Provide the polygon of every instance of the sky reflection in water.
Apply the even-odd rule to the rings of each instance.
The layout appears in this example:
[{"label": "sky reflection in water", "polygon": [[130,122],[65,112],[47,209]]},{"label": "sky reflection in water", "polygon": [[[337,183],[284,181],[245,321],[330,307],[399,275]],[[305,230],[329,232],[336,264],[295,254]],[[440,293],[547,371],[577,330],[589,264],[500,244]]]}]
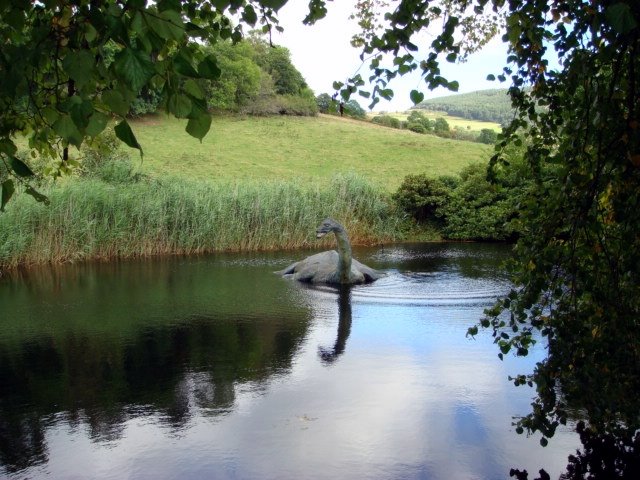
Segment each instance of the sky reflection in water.
[{"label": "sky reflection in water", "polygon": [[0,321],[0,477],[19,478],[278,478],[423,478],[428,479],[507,478],[510,466],[559,473],[579,442],[570,432],[562,431],[543,450],[536,439],[514,434],[511,417],[528,411],[532,392],[508,383],[507,375],[528,371],[544,352],[538,348],[529,359],[500,362],[489,334],[471,340],[464,337],[466,330],[507,286],[496,267],[509,249],[495,245],[418,245],[356,251],[359,259],[390,274],[376,283],[341,291],[327,287],[307,287],[271,274],[301,254],[232,255],[46,269],[0,282],[0,303],[7,314]]}]

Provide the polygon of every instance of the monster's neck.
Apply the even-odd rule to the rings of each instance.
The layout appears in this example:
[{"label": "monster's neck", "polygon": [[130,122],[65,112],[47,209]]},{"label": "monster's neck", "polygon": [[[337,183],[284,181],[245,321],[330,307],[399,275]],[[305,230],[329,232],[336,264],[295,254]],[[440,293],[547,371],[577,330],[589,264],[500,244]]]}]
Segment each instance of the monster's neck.
[{"label": "monster's neck", "polygon": [[337,242],[337,249],[339,257],[338,264],[338,272],[340,280],[340,283],[349,283],[352,260],[352,253],[350,243],[347,235],[344,230],[335,230],[334,232]]}]

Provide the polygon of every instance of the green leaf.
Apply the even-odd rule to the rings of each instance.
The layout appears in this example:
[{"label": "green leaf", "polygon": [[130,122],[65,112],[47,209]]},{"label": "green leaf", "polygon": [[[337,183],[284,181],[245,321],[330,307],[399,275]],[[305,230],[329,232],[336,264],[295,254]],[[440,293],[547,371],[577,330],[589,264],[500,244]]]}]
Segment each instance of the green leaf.
[{"label": "green leaf", "polygon": [[391,89],[381,89],[379,92],[380,96],[385,99],[388,100],[392,100],[392,99],[394,95],[394,91]]},{"label": "green leaf", "polygon": [[89,121],[85,131],[87,135],[94,137],[101,133],[107,125],[108,121],[108,117],[102,113],[95,110],[89,119]]},{"label": "green leaf", "polygon": [[258,3],[267,8],[270,8],[274,10],[274,11],[278,11],[280,8],[286,4],[288,0],[258,0]]},{"label": "green leaf", "polygon": [[166,10],[160,13],[144,13],[144,19],[152,31],[159,37],[164,40],[180,40],[183,38],[185,29],[180,15],[181,14],[173,10]]},{"label": "green leaf", "polygon": [[[171,33],[173,39],[177,40],[181,40],[184,36],[185,28],[182,18],[181,13],[175,10],[164,10],[161,15],[167,22],[168,28]],[[178,8],[180,4],[178,1]]]},{"label": "green leaf", "polygon": [[335,90],[340,90],[343,86],[344,85],[343,83],[338,81],[334,81],[333,84],[334,91]]},{"label": "green leaf", "polygon": [[247,5],[244,9],[242,15],[242,20],[248,24],[252,26],[254,26],[257,21],[257,15],[255,11],[251,5]]},{"label": "green leaf", "polygon": [[87,42],[91,43],[97,38],[98,34],[97,30],[95,28],[92,24],[87,21],[85,21],[84,26],[84,32],[85,38]]},{"label": "green leaf", "polygon": [[198,73],[200,77],[206,79],[215,80],[220,77],[221,71],[217,65],[216,59],[214,55],[209,55],[202,60],[198,66]]},{"label": "green leaf", "polygon": [[223,12],[230,5],[231,1],[229,0],[211,0],[211,3],[221,12]]},{"label": "green leaf", "polygon": [[29,186],[25,189],[25,193],[33,197],[37,202],[44,203],[48,206],[50,202],[48,197],[40,193],[31,186]]},{"label": "green leaf", "polygon": [[110,111],[119,115],[124,116],[128,115],[130,108],[130,103],[124,99],[120,92],[113,90],[109,90],[102,92],[101,99],[110,110]]},{"label": "green leaf", "polygon": [[137,148],[140,152],[141,156],[143,156],[143,151],[128,123],[126,120],[122,120],[119,124],[114,127],[114,131],[117,137],[131,148]]},{"label": "green leaf", "polygon": [[116,75],[128,85],[134,92],[138,92],[142,87],[146,85],[156,72],[153,64],[148,55],[141,51],[127,47],[117,54],[113,65]]},{"label": "green leaf", "polygon": [[50,107],[44,107],[40,112],[41,114],[48,123],[51,124],[55,123],[59,116],[59,112],[55,109]]},{"label": "green leaf", "polygon": [[619,2],[608,7],[605,12],[605,17],[609,25],[618,33],[624,35],[629,33],[638,26],[635,20],[630,6],[626,3]]},{"label": "green leaf", "polygon": [[73,121],[80,131],[83,131],[87,126],[90,118],[93,112],[93,106],[92,102],[88,100],[76,102],[70,109],[70,114]]},{"label": "green leaf", "polygon": [[191,63],[189,58],[182,54],[178,54],[173,60],[174,70],[178,73],[185,76],[193,78],[198,78],[200,77],[198,73]]},{"label": "green leaf", "polygon": [[410,98],[414,105],[416,105],[420,103],[424,100],[424,94],[421,92],[417,90],[412,90],[410,93]]},{"label": "green leaf", "polygon": [[193,79],[188,79],[185,83],[183,87],[184,91],[188,94],[197,99],[205,99],[205,94],[198,82]]},{"label": "green leaf", "polygon": [[175,95],[170,95],[167,104],[167,108],[169,112],[173,114],[178,118],[186,118],[190,114],[192,107],[192,102],[186,95],[182,94],[173,94]]},{"label": "green leaf", "polygon": [[0,153],[4,153],[5,155],[10,156],[14,155],[17,151],[17,148],[13,141],[8,138],[3,138],[1,139],[0,140]]},{"label": "green leaf", "polygon": [[55,123],[54,122],[53,128],[56,134],[61,138],[65,140],[69,143],[78,147],[82,144],[83,136],[78,129],[70,115],[61,115]]},{"label": "green leaf", "polygon": [[95,61],[91,53],[86,50],[82,50],[78,51],[72,51],[67,54],[63,60],[62,65],[64,70],[75,82],[78,89],[82,89],[91,80],[94,68]]},{"label": "green leaf", "polygon": [[459,82],[457,81],[451,81],[453,82],[449,82],[448,85],[449,90],[456,92],[458,91],[459,87]]},{"label": "green leaf", "polygon": [[5,211],[5,207],[8,202],[12,196],[15,190],[14,183],[12,179],[6,179],[1,185],[2,194],[1,195],[0,211]]},{"label": "green leaf", "polygon": [[190,118],[186,127],[187,133],[193,137],[199,139],[201,143],[202,140],[206,135],[210,129],[212,121],[212,116],[206,113],[194,118]]},{"label": "green leaf", "polygon": [[496,79],[495,75],[494,74],[491,74],[487,75],[486,79],[489,81],[495,81]]},{"label": "green leaf", "polygon": [[24,178],[35,176],[34,175],[33,171],[23,162],[19,159],[15,157],[11,157],[9,158],[11,168],[17,176]]}]

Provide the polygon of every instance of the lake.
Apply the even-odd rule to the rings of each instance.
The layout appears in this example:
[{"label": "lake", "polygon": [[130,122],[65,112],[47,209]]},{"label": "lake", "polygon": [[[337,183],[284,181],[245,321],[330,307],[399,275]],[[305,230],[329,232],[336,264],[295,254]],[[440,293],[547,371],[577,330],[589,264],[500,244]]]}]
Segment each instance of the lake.
[{"label": "lake", "polygon": [[545,353],[542,343],[524,360],[508,356],[501,362],[489,331],[471,340],[464,333],[509,285],[498,267],[509,254],[509,246],[478,244],[416,244],[354,249],[354,255],[364,263],[387,272],[387,276],[372,284],[340,289],[302,285],[271,273],[313,252],[234,254],[39,268],[0,278],[0,478],[121,479],[348,479],[508,479],[510,467],[527,468],[532,476],[540,467],[557,476],[580,443],[569,427],[559,431],[544,449],[537,438],[515,434],[512,417],[528,413],[533,390],[509,383],[508,375],[530,372]]}]

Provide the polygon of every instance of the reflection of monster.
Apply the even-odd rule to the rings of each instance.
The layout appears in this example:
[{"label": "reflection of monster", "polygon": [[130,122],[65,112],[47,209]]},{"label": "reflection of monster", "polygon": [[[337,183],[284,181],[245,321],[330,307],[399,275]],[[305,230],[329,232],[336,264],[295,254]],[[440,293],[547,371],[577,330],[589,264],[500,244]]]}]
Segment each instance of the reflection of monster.
[{"label": "reflection of monster", "polygon": [[382,277],[383,274],[363,264],[352,258],[351,247],[346,231],[342,225],[332,219],[325,219],[316,231],[318,239],[330,232],[334,232],[337,242],[337,250],[326,251],[313,255],[291,265],[278,273],[282,275],[293,275],[294,279],[304,282],[334,284],[355,284],[372,282]]},{"label": "reflection of monster", "polygon": [[337,360],[339,356],[343,354],[345,349],[347,340],[350,334],[352,318],[350,292],[350,288],[342,286],[339,291],[338,302],[338,309],[339,319],[337,337],[334,345],[332,349],[326,349],[320,346],[318,352],[320,357],[325,364],[331,364]]}]

